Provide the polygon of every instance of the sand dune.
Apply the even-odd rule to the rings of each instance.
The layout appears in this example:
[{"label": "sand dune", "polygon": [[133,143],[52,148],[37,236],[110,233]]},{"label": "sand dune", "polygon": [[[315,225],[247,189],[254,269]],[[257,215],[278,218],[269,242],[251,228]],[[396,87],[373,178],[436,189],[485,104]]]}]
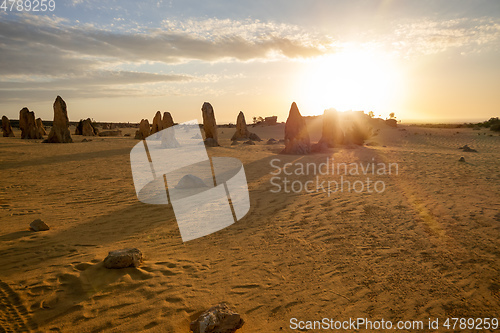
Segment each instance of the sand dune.
[{"label": "sand dune", "polygon": [[[127,137],[94,138],[89,142],[80,142],[83,137],[74,136],[74,144],[41,144],[39,140],[20,140],[17,131],[15,138],[0,138],[1,183],[0,188],[0,304],[0,327],[7,331],[74,332],[189,332],[189,322],[210,306],[225,301],[244,317],[246,324],[237,332],[271,332],[290,331],[290,319],[320,320],[324,317],[342,319],[361,317],[390,320],[422,320],[451,317],[499,318],[500,301],[500,136],[481,135],[470,129],[383,128],[364,148],[332,148],[326,153],[303,156],[277,155],[284,145],[265,145],[267,138],[283,138],[283,125],[250,128],[265,141],[253,146],[229,145],[234,129],[219,128],[220,147],[207,149],[210,156],[234,156],[244,163],[250,194],[251,210],[243,219],[224,230],[183,244],[171,206],[146,205],[137,200],[130,171],[129,152],[138,141]],[[273,193],[271,160],[279,158],[274,164],[297,163],[323,163],[328,158],[338,163],[398,163],[398,173],[372,177],[385,183],[383,193],[356,192],[326,193],[320,191],[293,193]],[[110,250],[135,246],[143,251],[146,260],[141,267],[118,270],[106,270],[101,263]],[[52,230],[36,233],[28,230],[29,223],[37,218],[44,220]],[[289,178],[300,182],[315,181],[315,175],[294,175]],[[465,153],[457,148],[465,144],[477,149],[479,153]],[[365,175],[348,176],[351,182],[366,179]],[[338,180],[337,175],[325,175],[322,180]],[[457,162],[461,155],[465,157],[466,163]],[[318,140],[312,130],[311,140]]]}]

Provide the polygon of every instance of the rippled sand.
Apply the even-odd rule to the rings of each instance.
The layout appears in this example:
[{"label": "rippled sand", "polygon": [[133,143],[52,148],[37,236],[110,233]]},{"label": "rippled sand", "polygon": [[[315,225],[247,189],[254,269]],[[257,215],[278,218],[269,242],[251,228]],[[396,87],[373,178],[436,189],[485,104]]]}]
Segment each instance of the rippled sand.
[{"label": "rippled sand", "polygon": [[[75,144],[41,144],[39,140],[20,140],[18,130],[15,138],[0,138],[0,303],[5,310],[0,312],[0,327],[7,331],[100,332],[135,332],[139,331],[188,332],[190,322],[203,310],[224,301],[242,315],[246,323],[238,332],[269,332],[290,331],[290,319],[307,320],[365,318],[376,320],[424,320],[451,317],[500,317],[500,136],[485,130],[458,129],[384,128],[364,148],[339,148],[308,156],[289,156],[277,155],[284,145],[265,145],[267,138],[283,139],[283,124],[271,127],[248,128],[265,139],[256,145],[229,145],[234,129],[219,128],[222,147],[208,148],[209,156],[234,156],[243,162],[249,186],[251,206],[249,213],[238,222],[222,231],[182,244],[171,206],[155,206],[137,202],[128,159],[130,150],[138,141],[128,137],[93,138],[91,142],[82,142],[83,136],[73,136]],[[327,158],[336,163],[398,163],[398,174],[370,175],[373,181],[383,181],[384,192],[350,191],[327,193],[322,191],[278,192],[271,182],[276,165],[325,162]],[[110,250],[136,246],[143,251],[146,260],[139,269],[106,270],[101,262]],[[287,179],[303,185],[308,181],[338,181],[338,175],[291,174]],[[35,233],[28,230],[29,223],[39,217],[51,227],[50,231]],[[365,181],[367,175],[346,175],[348,181]],[[456,148],[466,144],[479,152],[467,154]],[[317,125],[311,124],[312,138],[318,140]],[[466,162],[457,162],[464,155]]]}]

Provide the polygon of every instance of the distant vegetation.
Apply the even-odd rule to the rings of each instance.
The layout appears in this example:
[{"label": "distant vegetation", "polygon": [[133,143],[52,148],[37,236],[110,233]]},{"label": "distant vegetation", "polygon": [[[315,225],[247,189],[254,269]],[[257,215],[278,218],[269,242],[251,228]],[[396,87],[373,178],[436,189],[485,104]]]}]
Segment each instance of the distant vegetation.
[{"label": "distant vegetation", "polygon": [[414,126],[420,127],[437,128],[473,128],[477,129],[484,128],[489,128],[490,130],[500,132],[500,119],[497,117],[493,117],[488,120],[483,122],[475,123],[452,124],[443,124],[445,123],[437,124],[427,124],[411,125]]},{"label": "distant vegetation", "polygon": [[500,119],[497,117],[493,118],[491,118],[487,121],[481,122],[483,123],[471,124],[471,123],[466,126],[468,127],[479,127],[490,128],[490,130],[495,131],[500,131]]}]

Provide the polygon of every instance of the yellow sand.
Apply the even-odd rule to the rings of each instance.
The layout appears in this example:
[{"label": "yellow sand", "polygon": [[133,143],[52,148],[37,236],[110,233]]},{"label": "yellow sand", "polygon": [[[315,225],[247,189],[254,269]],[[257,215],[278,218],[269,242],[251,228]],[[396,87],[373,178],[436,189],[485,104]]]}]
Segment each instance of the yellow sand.
[{"label": "yellow sand", "polygon": [[[229,140],[235,129],[219,128],[222,147],[207,149],[210,156],[234,156],[244,163],[250,193],[251,209],[243,219],[224,230],[183,244],[171,206],[156,206],[141,203],[136,199],[129,162],[129,151],[138,141],[129,137],[92,138],[91,142],[81,142],[82,136],[73,136],[74,144],[41,144],[39,140],[21,140],[19,131],[15,131],[16,138],[0,138],[0,324],[6,331],[75,332],[188,332],[190,322],[205,309],[224,301],[241,314],[246,323],[238,332],[271,332],[290,331],[290,319],[307,320],[365,318],[373,320],[424,320],[449,317],[500,317],[500,136],[487,130],[406,128],[402,130],[385,127],[364,148],[335,148],[326,153],[304,156],[277,155],[284,145],[264,145],[267,138],[283,139],[283,124],[271,127],[249,127],[265,140],[254,146],[231,146]],[[338,163],[398,163],[398,174],[372,177],[387,184],[384,193],[351,192],[337,193],[273,193],[271,159],[280,158],[279,166],[287,162],[321,163],[328,157]],[[144,252],[145,261],[139,269],[107,270],[101,264],[108,251],[135,246]],[[50,231],[36,233],[28,230],[29,223],[39,217],[51,227]],[[314,175],[292,175],[289,179],[304,182],[315,179]],[[479,153],[465,153],[457,148],[466,143]],[[317,141],[321,126],[311,125],[311,136]],[[335,180],[338,176],[321,176],[321,180]],[[349,176],[351,181],[367,178],[363,176]],[[467,159],[465,163],[457,162],[461,155]]]}]

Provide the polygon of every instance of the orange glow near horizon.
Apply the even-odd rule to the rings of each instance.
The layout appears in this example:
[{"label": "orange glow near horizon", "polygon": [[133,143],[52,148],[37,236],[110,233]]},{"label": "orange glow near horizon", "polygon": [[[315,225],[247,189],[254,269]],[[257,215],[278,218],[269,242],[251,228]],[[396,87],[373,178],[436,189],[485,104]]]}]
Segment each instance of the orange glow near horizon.
[{"label": "orange glow near horizon", "polygon": [[333,54],[323,56],[312,61],[302,75],[300,90],[303,96],[302,102],[304,105],[305,115],[315,115],[322,114],[325,109],[334,108],[340,111],[354,110],[373,111],[378,116],[386,117],[392,112],[398,113],[397,106],[397,101],[404,92],[402,72],[390,56],[379,51],[365,49],[356,45],[346,46],[342,51]]}]

